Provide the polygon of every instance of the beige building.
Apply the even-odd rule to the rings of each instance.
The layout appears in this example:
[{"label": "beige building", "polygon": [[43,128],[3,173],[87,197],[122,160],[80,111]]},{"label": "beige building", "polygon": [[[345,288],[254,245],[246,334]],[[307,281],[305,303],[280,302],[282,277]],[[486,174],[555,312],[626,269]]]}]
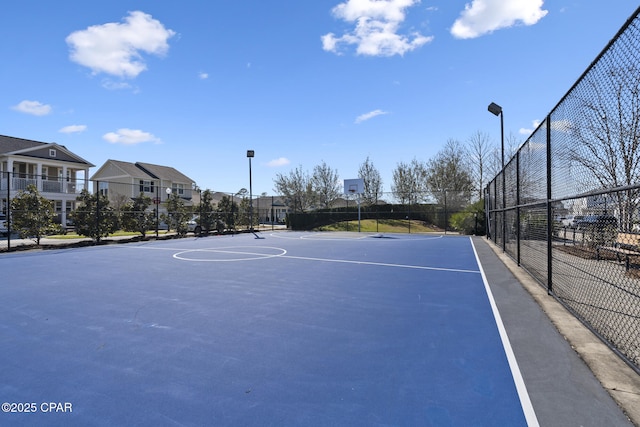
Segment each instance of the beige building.
[{"label": "beige building", "polygon": [[195,181],[172,167],[139,162],[133,163],[115,160],[107,160],[94,174],[91,178],[94,192],[99,191],[109,197],[111,203],[117,204],[128,201],[142,194],[150,196],[161,209],[170,194],[175,193],[183,199],[186,207],[195,204],[193,199],[194,193]]},{"label": "beige building", "polygon": [[67,214],[75,208],[76,197],[87,185],[89,170],[94,165],[70,151],[64,146],[54,143],[47,143],[0,135],[0,215],[5,216],[7,212],[8,201],[17,195],[19,191],[24,190],[31,184],[35,185],[42,196],[50,200],[54,201],[59,223],[66,224]]}]

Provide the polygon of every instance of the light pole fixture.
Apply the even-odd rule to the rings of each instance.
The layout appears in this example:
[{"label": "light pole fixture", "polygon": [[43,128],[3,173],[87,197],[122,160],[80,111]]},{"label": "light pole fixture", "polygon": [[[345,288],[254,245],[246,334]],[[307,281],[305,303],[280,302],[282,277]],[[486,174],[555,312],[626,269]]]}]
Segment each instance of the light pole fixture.
[{"label": "light pole fixture", "polygon": [[501,122],[501,154],[502,168],[504,168],[504,135],[503,116],[503,112],[502,107],[492,102],[488,107],[488,111],[497,116],[500,116]]},{"label": "light pole fixture", "polygon": [[252,194],[252,179],[251,164],[251,160],[254,156],[254,150],[247,150],[247,157],[249,160],[249,177],[250,205],[249,209],[250,223],[250,231],[253,232],[253,215]]},{"label": "light pole fixture", "polygon": [[506,184],[504,151],[504,130],[503,111],[502,107],[493,102],[488,106],[488,111],[497,116],[500,116],[501,134],[501,156],[502,168],[501,172],[502,176],[502,245],[503,253],[506,249]]}]

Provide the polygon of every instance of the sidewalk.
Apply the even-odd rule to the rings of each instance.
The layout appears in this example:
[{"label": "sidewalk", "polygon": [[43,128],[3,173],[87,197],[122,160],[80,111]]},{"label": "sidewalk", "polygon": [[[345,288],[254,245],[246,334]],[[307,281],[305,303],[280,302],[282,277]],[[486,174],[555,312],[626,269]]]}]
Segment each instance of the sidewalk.
[{"label": "sidewalk", "polygon": [[[40,238],[40,249],[48,249],[54,247],[70,247],[93,244],[93,240],[89,238],[57,239],[53,238]],[[35,239],[26,239],[12,238],[10,241],[11,250],[38,249]],[[104,238],[100,241],[105,244],[107,243],[133,241],[142,239],[140,236],[116,236],[112,237]],[[0,239],[0,251],[6,251],[10,242],[5,238]],[[155,239],[155,234],[153,234],[153,238]]]},{"label": "sidewalk", "polygon": [[475,237],[474,242],[515,354],[539,422],[541,426],[564,426],[568,425],[599,426],[608,425],[612,426],[630,425],[629,418],[635,425],[640,426],[640,377],[619,357],[572,315],[523,269],[517,266],[515,262],[485,238]]}]

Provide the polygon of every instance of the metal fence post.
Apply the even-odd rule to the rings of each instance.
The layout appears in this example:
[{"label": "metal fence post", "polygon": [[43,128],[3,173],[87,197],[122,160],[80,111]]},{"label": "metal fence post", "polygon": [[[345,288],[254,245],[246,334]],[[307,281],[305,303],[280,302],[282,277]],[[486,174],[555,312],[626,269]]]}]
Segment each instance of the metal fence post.
[{"label": "metal fence post", "polygon": [[7,171],[6,173],[7,179],[6,210],[7,214],[6,215],[7,237],[7,251],[11,251],[11,211],[10,198],[11,176],[11,172]]},{"label": "metal fence post", "polygon": [[97,238],[96,240],[98,243],[101,239],[100,224],[100,196],[101,192],[100,185],[100,181],[96,181],[97,188],[96,197],[96,218],[95,216],[96,224],[96,234]]},{"label": "metal fence post", "polygon": [[551,201],[552,200],[551,155],[551,115],[548,115],[546,121],[546,165],[547,195],[547,264],[547,292],[550,296],[553,291],[552,258],[553,216]]},{"label": "metal fence post", "polygon": [[520,266],[521,260],[521,241],[520,218],[520,184],[521,186],[520,177],[520,152],[519,149],[516,153],[516,217],[516,251],[517,265]]}]

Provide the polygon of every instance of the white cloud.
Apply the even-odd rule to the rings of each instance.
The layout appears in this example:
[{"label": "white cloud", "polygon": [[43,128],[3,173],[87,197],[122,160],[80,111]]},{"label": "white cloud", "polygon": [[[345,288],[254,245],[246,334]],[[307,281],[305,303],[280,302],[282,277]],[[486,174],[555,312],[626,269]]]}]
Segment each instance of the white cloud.
[{"label": "white cloud", "polygon": [[43,104],[37,101],[24,100],[11,108],[20,112],[37,116],[42,116],[50,114],[53,108],[49,105]]},{"label": "white cloud", "polygon": [[399,34],[399,26],[405,19],[405,9],[418,4],[420,0],[348,0],[332,9],[332,14],[337,18],[356,25],[355,29],[338,37],[332,32],[321,36],[322,44],[325,51],[333,52],[339,54],[341,45],[357,45],[356,51],[358,55],[385,56],[402,55],[432,41],[434,37],[426,37],[417,32],[412,33],[408,36]]},{"label": "white cloud", "polygon": [[454,37],[464,39],[475,38],[503,28],[508,28],[520,23],[527,25],[534,25],[549,12],[542,9],[544,0],[473,0],[471,4],[467,4],[460,17],[456,20],[451,29],[451,33]]},{"label": "white cloud", "polygon": [[125,90],[132,89],[136,93],[138,89],[134,87],[128,83],[123,81],[116,81],[109,79],[104,79],[102,82],[102,87],[108,90]]},{"label": "white cloud", "polygon": [[574,127],[574,124],[570,121],[566,119],[561,120],[551,121],[551,130],[560,132],[567,133],[572,131]]},{"label": "white cloud", "polygon": [[58,131],[61,133],[79,133],[85,131],[87,127],[86,125],[71,125],[62,128]]},{"label": "white cloud", "polygon": [[532,129],[524,128],[519,129],[519,133],[523,135],[528,135],[532,134],[535,129],[537,129],[541,122],[541,121],[536,119],[532,121]]},{"label": "white cloud", "polygon": [[274,159],[268,162],[267,165],[269,167],[279,167],[288,165],[290,163],[289,159],[288,159],[284,157],[279,157],[281,158]]},{"label": "white cloud", "polygon": [[165,28],[163,24],[141,11],[129,12],[123,23],[108,23],[101,25],[90,26],[85,30],[81,30],[72,33],[65,39],[70,48],[70,59],[75,62],[91,69],[94,74],[103,73],[125,78],[134,78],[147,68],[141,54],[142,52],[154,55],[164,55],[169,49],[167,40],[175,35],[174,31]]},{"label": "white cloud", "polygon": [[361,115],[356,118],[355,123],[358,124],[371,119],[377,116],[382,115],[388,114],[389,113],[378,109]]},{"label": "white cloud", "polygon": [[147,132],[144,132],[140,130],[134,130],[126,128],[122,128],[114,132],[110,132],[104,135],[103,134],[103,139],[113,144],[135,145],[136,144],[148,142],[160,143],[161,141],[153,135]]},{"label": "white cloud", "polygon": [[198,75],[198,76],[201,80],[205,80],[208,79],[209,75],[209,74],[204,72],[200,72]]},{"label": "white cloud", "polygon": [[[555,120],[551,122],[551,130],[556,132],[567,133],[571,132],[574,128],[574,124],[569,120],[564,119],[560,120]],[[519,131],[520,134],[529,135],[536,131],[542,122],[539,120],[532,121],[533,129],[521,128]]]}]

